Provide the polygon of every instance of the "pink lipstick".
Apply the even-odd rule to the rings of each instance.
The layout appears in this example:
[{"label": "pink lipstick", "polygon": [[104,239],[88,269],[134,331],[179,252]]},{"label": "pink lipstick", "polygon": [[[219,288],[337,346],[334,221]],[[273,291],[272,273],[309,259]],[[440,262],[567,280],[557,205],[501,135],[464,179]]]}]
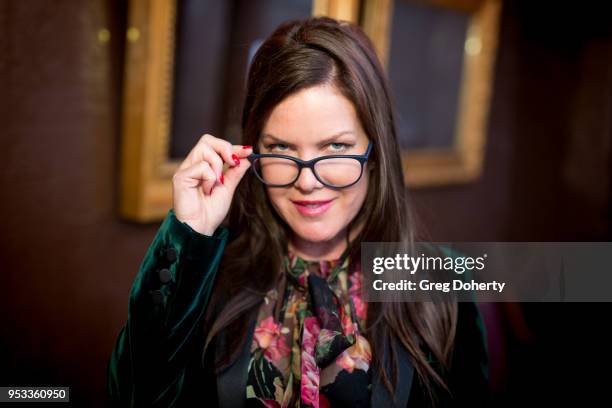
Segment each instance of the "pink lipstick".
[{"label": "pink lipstick", "polygon": [[301,214],[305,216],[317,216],[322,214],[328,210],[331,206],[333,202],[333,199],[329,200],[300,200],[296,201],[292,200],[293,203]]}]

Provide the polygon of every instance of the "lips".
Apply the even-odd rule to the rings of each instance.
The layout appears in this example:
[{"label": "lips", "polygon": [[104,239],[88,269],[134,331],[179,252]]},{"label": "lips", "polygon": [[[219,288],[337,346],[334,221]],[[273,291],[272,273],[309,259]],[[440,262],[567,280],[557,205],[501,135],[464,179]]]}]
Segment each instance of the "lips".
[{"label": "lips", "polygon": [[331,206],[333,202],[333,198],[329,200],[304,200],[292,201],[292,202],[300,213],[305,216],[317,216],[322,214],[328,210]]}]

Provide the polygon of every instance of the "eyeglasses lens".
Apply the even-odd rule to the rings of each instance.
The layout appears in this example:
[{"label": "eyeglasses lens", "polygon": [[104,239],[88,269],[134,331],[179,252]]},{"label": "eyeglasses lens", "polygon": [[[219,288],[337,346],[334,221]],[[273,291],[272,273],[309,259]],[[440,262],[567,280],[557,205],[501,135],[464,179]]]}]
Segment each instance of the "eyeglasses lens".
[{"label": "eyeglasses lens", "polygon": [[[342,187],[350,185],[356,182],[359,178],[361,174],[362,166],[358,160],[351,158],[331,158],[318,161],[315,164],[314,169],[319,178],[324,184],[334,187]],[[299,171],[299,167],[297,163],[289,159],[264,157],[256,160],[254,164],[254,168],[258,175],[266,184],[273,185],[286,185],[296,181]]]}]

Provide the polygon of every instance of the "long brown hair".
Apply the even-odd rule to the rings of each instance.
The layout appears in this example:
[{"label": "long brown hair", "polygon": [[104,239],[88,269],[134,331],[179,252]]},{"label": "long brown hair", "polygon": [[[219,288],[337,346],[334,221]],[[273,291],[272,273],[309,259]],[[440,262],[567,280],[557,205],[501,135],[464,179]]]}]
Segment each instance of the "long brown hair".
[{"label": "long brown hair", "polygon": [[[318,85],[331,84],[353,103],[364,130],[374,145],[369,166],[373,166],[365,202],[349,227],[363,224],[363,228],[349,246],[349,259],[360,259],[360,242],[402,242],[412,244],[415,239],[414,217],[409,206],[409,198],[405,187],[388,83],[370,40],[357,25],[324,17],[313,17],[303,20],[293,20],[280,25],[259,48],[250,66],[242,118],[242,144],[255,146],[268,117],[276,105],[295,92]],[[228,224],[232,232],[223,256],[204,323],[206,339],[204,353],[213,338],[223,330],[227,330],[229,342],[227,356],[214,362],[217,369],[230,364],[237,355],[250,313],[254,313],[265,295],[278,281],[283,256],[286,252],[290,229],[271,206],[263,184],[249,171],[238,186],[230,210]],[[397,365],[395,351],[389,341],[393,336],[407,349],[426,392],[433,398],[434,384],[446,389],[444,374],[450,363],[456,323],[456,304],[435,304],[431,302],[387,302],[368,304],[366,336],[373,349],[373,369],[378,370],[385,385],[392,394],[397,384]],[[391,350],[391,377],[383,367],[381,357],[384,349]],[[440,363],[436,370],[428,361],[428,352]]]}]

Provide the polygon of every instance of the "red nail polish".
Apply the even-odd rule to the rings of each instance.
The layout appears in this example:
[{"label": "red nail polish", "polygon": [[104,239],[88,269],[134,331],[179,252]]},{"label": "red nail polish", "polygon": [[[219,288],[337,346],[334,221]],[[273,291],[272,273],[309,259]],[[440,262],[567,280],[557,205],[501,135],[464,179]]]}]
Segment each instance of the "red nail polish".
[{"label": "red nail polish", "polygon": [[210,190],[209,195],[212,194],[213,188],[214,190],[214,185],[213,185]]},{"label": "red nail polish", "polygon": [[248,145],[245,145],[241,148],[246,149],[252,149],[252,146]]},{"label": "red nail polish", "polygon": [[234,154],[231,155],[233,156],[231,156],[235,164],[238,165],[240,164],[240,161],[238,157]]},{"label": "red nail polish", "polygon": [[223,185],[224,183],[224,177],[223,173],[220,177],[220,180]]}]

